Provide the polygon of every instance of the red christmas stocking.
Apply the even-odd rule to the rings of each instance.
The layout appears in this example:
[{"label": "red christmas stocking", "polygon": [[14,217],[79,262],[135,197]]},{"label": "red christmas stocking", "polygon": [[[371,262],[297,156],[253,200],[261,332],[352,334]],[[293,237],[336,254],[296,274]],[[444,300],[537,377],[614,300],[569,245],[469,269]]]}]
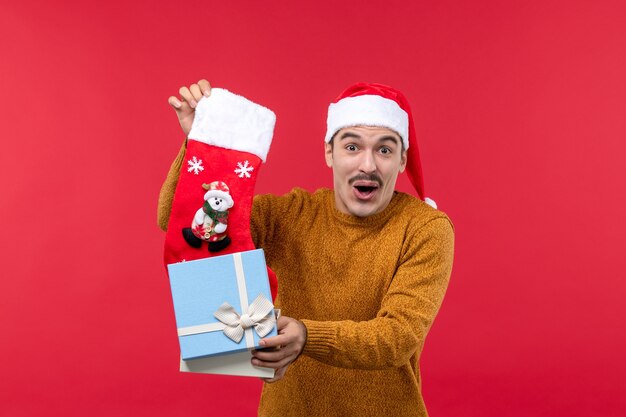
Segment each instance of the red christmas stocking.
[{"label": "red christmas stocking", "polygon": [[[273,112],[242,97],[223,89],[213,88],[210,97],[199,100],[194,120],[188,139],[186,152],[174,197],[165,241],[164,262],[168,264],[199,259],[255,249],[250,232],[250,217],[256,179],[261,163],[265,161],[271,142],[276,118]],[[272,296],[276,296],[277,282],[274,273],[268,268]]]}]

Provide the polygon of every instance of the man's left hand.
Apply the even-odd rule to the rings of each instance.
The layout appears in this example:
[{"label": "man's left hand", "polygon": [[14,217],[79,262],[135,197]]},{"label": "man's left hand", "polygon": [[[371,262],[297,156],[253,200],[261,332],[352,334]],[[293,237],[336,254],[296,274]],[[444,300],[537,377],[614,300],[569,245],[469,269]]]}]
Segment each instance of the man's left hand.
[{"label": "man's left hand", "polygon": [[254,350],[252,353],[253,357],[252,364],[256,366],[272,368],[276,369],[275,377],[270,379],[263,379],[267,382],[274,382],[282,379],[287,369],[288,365],[296,359],[302,351],[306,342],[306,328],[303,323],[295,319],[284,316],[277,319],[278,335],[260,340],[259,344],[264,350]]}]

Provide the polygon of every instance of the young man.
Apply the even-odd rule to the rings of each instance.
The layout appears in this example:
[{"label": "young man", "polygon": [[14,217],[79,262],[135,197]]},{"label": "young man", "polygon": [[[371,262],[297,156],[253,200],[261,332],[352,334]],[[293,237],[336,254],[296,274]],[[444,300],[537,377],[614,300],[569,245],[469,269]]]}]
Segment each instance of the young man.
[{"label": "young man", "polygon": [[[265,384],[259,408],[260,416],[427,416],[422,398],[419,359],[425,338],[444,297],[452,267],[454,238],[452,225],[446,215],[432,207],[435,203],[425,198],[417,143],[408,102],[400,92],[384,85],[360,83],[348,88],[329,108],[325,150],[326,162],[333,171],[334,190],[322,189],[312,194],[297,188],[283,196],[262,195],[255,197],[251,220],[253,242],[264,250],[268,264],[278,276],[279,290],[275,303],[285,315],[279,320],[279,335],[264,341],[266,347],[282,347],[274,351],[254,352],[253,364],[277,368],[274,384]],[[169,102],[176,110],[183,130],[188,134],[197,100],[210,94],[210,84],[204,80],[180,91],[181,98],[170,97]],[[165,229],[182,158],[179,154],[162,189],[159,204],[159,225]],[[397,176],[406,169],[419,198],[394,191]]]}]

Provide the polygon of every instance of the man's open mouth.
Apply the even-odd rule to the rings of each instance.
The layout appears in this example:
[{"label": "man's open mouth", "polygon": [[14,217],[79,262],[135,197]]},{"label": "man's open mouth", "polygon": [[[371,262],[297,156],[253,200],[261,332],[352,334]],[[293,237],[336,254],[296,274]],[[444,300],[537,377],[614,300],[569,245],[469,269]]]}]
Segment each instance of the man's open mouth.
[{"label": "man's open mouth", "polygon": [[366,181],[356,181],[353,185],[353,189],[355,193],[356,197],[362,200],[367,200],[371,199],[375,195],[377,190],[378,190],[379,186],[376,182]]}]

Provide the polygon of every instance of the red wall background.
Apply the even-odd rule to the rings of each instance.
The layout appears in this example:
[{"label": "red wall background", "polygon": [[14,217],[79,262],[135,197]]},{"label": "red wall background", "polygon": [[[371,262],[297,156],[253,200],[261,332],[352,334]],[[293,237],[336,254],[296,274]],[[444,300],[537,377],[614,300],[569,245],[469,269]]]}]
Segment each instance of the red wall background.
[{"label": "red wall background", "polygon": [[[156,226],[156,201],[161,182],[183,138],[166,98],[202,77],[272,108],[279,115],[274,144],[257,184],[257,192],[283,193],[298,185],[310,189],[331,185],[331,173],[322,161],[326,106],[345,86],[360,80],[387,83],[402,89],[411,100],[420,138],[427,191],[456,223],[457,251],[451,286],[422,356],[425,400],[432,416],[625,416],[625,249],[626,7],[622,1],[370,1],[260,2],[191,0],[184,2],[4,2],[0,16],[0,191],[0,275],[0,415],[5,416],[147,416],[254,415],[261,385],[257,379],[179,374],[173,310],[161,259],[164,235]],[[399,189],[410,190],[404,177]]]}]

